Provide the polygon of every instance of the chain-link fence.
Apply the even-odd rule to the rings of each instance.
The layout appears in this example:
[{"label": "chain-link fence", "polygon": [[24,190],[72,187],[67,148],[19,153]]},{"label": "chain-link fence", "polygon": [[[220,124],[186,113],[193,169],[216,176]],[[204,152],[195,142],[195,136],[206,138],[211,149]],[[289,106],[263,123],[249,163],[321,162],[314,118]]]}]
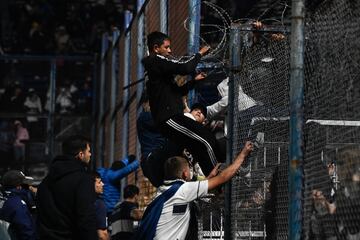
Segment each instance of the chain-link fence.
[{"label": "chain-link fence", "polygon": [[[360,221],[359,205],[360,195],[359,168],[360,164],[359,153],[359,120],[358,111],[360,87],[358,83],[360,71],[359,67],[360,5],[357,1],[324,1],[306,2],[305,46],[305,93],[304,118],[305,122],[304,133],[304,159],[303,163],[304,173],[303,211],[301,216],[303,223],[302,235],[304,239],[360,239]],[[234,25],[233,35],[241,45],[229,58],[238,58],[230,69],[234,80],[233,148],[234,154],[240,150],[245,140],[252,140],[256,146],[254,151],[245,163],[236,179],[232,180],[231,211],[232,235],[234,239],[288,239],[288,211],[289,199],[288,195],[289,103],[290,52],[289,35],[282,24],[271,26],[261,26],[261,31],[257,26],[246,24]]]},{"label": "chain-link fence", "polygon": [[[141,110],[137,104],[144,86],[144,76],[141,61],[146,52],[146,34],[158,30],[169,33],[172,38],[174,55],[182,55],[192,51],[194,46],[199,43],[212,45],[212,51],[201,64],[200,69],[229,75],[233,92],[228,93],[234,100],[229,102],[231,122],[230,147],[233,155],[239,152],[247,139],[255,142],[255,149],[231,183],[230,208],[226,208],[222,200],[214,202],[210,200],[201,202],[201,216],[199,237],[203,239],[223,239],[226,232],[227,212],[231,213],[230,224],[231,239],[287,239],[289,227],[288,207],[289,203],[288,188],[290,97],[290,20],[289,1],[258,1],[249,12],[251,18],[235,20],[212,2],[201,1],[201,11],[212,19],[201,19],[200,34],[193,31],[189,17],[198,6],[188,10],[193,1],[175,1],[155,0],[151,1],[139,1],[138,10],[134,16],[130,14],[125,22],[125,30],[117,35],[105,36],[102,56],[101,79],[98,85],[100,102],[98,108],[98,155],[105,165],[130,153],[139,153],[139,145],[136,139],[135,118]],[[359,72],[360,2],[353,0],[317,0],[306,2],[305,49],[304,142],[303,149],[305,158],[302,166],[304,170],[303,212],[300,217],[303,223],[302,236],[306,239],[359,239],[359,157],[358,108],[360,96]],[[143,198],[142,206],[146,205],[154,194],[154,190],[139,171],[129,177],[128,181],[142,186]],[[209,104],[217,100],[207,95],[220,80],[220,76],[209,84],[200,85],[193,96],[194,100]]]},{"label": "chain-link fence", "polygon": [[[240,151],[247,139],[255,142],[255,149],[244,163],[237,177],[232,181],[231,210],[231,217],[232,234],[235,239],[245,239],[260,238],[264,239],[271,234],[265,230],[268,223],[276,223],[277,228],[272,227],[270,231],[277,231],[283,229],[287,235],[287,194],[275,193],[270,191],[271,183],[278,179],[278,185],[280,191],[287,191],[287,178],[281,178],[273,179],[273,175],[279,164],[287,166],[289,129],[289,62],[290,52],[288,34],[278,34],[284,32],[284,28],[278,27],[278,31],[265,29],[262,33],[249,31],[253,26],[246,24],[240,24],[232,27],[238,31],[236,36],[241,44],[238,53],[240,65],[232,67],[234,86],[233,137],[233,149],[234,155]],[[278,207],[276,213],[270,208]],[[283,168],[284,173],[286,177],[287,168]],[[277,202],[271,206],[270,202]]]},{"label": "chain-link fence", "polygon": [[360,3],[356,1],[340,1],[316,1],[308,5],[307,11],[306,32],[305,72],[306,76],[305,105],[305,152],[304,169],[305,173],[304,212],[304,235],[306,239],[328,239],[332,237],[339,239],[360,239],[360,189],[359,128],[360,58],[360,17]]}]

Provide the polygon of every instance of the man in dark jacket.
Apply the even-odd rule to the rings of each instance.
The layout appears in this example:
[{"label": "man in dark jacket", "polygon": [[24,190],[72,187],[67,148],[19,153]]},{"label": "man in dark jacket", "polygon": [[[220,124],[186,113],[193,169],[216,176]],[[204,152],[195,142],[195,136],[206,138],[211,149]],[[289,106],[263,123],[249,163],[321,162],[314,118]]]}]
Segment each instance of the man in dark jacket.
[{"label": "man in dark jacket", "polygon": [[123,196],[124,200],[122,202],[118,202],[114,209],[114,210],[110,218],[111,225],[112,229],[111,236],[111,240],[127,240],[132,239],[137,221],[141,220],[143,213],[143,211],[139,209],[138,198],[139,200],[139,193],[140,191],[138,187],[130,184],[124,188]]},{"label": "man in dark jacket", "polygon": [[6,200],[1,207],[0,212],[0,219],[4,220],[10,223],[9,228],[9,232],[12,238],[22,240],[37,240],[36,233],[35,223],[32,216],[30,212],[30,202],[33,200],[29,198],[30,196],[28,190],[22,188],[22,184],[26,184],[29,179],[20,171],[16,170],[11,170],[4,174],[2,181],[4,189],[3,193]]},{"label": "man in dark jacket", "polygon": [[95,207],[94,203],[96,198],[93,179],[91,175],[87,170],[91,155],[89,142],[86,138],[79,136],[71,136],[63,142],[62,149],[64,155],[56,157],[50,166],[49,173],[39,186],[37,194],[38,226],[38,234],[41,239],[51,240],[52,239],[82,239],[93,240],[97,239]]},{"label": "man in dark jacket", "polygon": [[141,151],[141,166],[144,176],[147,177],[153,186],[158,187],[162,185],[164,176],[163,170],[165,161],[169,157],[181,155],[183,150],[175,143],[171,142],[162,135],[159,131],[153,120],[149,103],[148,95],[145,90],[140,101],[142,104],[143,110],[140,114],[137,120],[137,130],[138,138],[140,143]]},{"label": "man in dark jacket", "polygon": [[194,74],[196,67],[202,56],[208,52],[209,47],[202,47],[199,52],[189,58],[185,61],[179,61],[171,59],[170,37],[160,32],[151,32],[147,38],[147,43],[150,55],[143,60],[144,66],[148,77],[147,88],[149,96],[151,112],[154,120],[163,135],[183,148],[188,149],[198,160],[203,171],[207,176],[219,161],[223,160],[215,138],[211,132],[201,124],[190,119],[183,114],[184,106],[182,97],[187,95],[189,91],[193,88],[196,82],[204,78],[205,74],[201,77],[197,77],[183,85],[179,86],[175,80],[175,75],[187,75]]}]

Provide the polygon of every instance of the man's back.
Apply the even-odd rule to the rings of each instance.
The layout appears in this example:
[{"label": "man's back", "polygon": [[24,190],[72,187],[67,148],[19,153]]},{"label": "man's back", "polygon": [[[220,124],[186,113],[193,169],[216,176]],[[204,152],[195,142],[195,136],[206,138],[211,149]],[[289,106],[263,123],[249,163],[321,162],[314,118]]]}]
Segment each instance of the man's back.
[{"label": "man's back", "polygon": [[[159,220],[157,225],[155,238],[153,238],[157,240],[168,239],[184,239],[187,233],[189,225],[190,217],[190,203],[194,200],[208,193],[208,186],[207,181],[198,181],[194,182],[185,182],[169,200],[164,203],[163,209]],[[170,185],[166,186],[161,186],[159,189],[158,196],[165,191],[169,189]]]},{"label": "man's back", "polygon": [[95,196],[94,184],[90,174],[87,173],[84,166],[81,162],[66,156],[60,156],[55,159],[50,168],[49,174],[39,186],[37,199],[38,221],[38,230],[40,239],[97,239],[95,216]]}]

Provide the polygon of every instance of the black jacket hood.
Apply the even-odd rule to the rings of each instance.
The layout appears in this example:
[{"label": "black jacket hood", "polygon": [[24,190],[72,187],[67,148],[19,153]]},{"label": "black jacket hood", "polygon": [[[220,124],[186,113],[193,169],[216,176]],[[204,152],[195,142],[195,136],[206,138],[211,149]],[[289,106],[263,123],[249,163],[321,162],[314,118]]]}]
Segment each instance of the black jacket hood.
[{"label": "black jacket hood", "polygon": [[48,175],[50,179],[50,180],[55,181],[71,173],[79,171],[87,171],[87,165],[79,160],[78,160],[71,156],[65,155],[62,155],[55,157],[50,167],[49,173]]}]

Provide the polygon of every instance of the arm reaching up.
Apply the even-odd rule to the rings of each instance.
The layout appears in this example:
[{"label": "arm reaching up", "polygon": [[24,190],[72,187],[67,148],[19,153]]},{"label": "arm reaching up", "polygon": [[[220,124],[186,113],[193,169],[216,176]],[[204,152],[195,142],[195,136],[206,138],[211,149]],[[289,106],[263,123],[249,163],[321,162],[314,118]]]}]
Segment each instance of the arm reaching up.
[{"label": "arm reaching up", "polygon": [[139,166],[139,162],[138,160],[134,160],[134,161],[128,164],[124,167],[120,169],[116,170],[109,171],[108,175],[109,179],[113,182],[121,180],[121,179],[137,169]]},{"label": "arm reaching up", "polygon": [[210,46],[203,46],[199,51],[199,52],[201,55],[202,56],[203,56],[208,53],[209,49],[210,51]]},{"label": "arm reaching up", "polygon": [[224,183],[231,179],[236,173],[245,159],[253,149],[253,143],[247,141],[244,147],[240,153],[235,159],[231,165],[225,169],[218,175],[209,179],[208,182],[208,190],[211,190]]},{"label": "arm reaching up", "polygon": [[219,170],[219,169],[221,165],[222,164],[218,163],[206,178],[209,179],[213,178],[214,177],[218,174]]}]

